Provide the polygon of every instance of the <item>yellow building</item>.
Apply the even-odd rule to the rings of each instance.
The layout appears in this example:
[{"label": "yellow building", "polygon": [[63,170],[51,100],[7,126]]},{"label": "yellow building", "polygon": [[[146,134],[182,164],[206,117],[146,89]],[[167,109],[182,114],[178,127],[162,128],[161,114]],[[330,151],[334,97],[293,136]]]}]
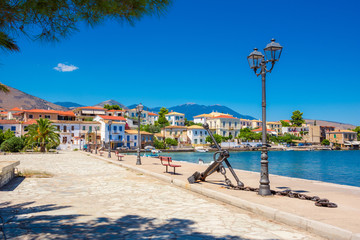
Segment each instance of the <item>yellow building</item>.
[{"label": "yellow building", "polygon": [[358,150],[360,142],[358,141],[357,140],[357,133],[353,131],[349,130],[335,130],[337,131],[332,131],[328,133],[327,134],[327,138],[334,146],[334,144],[338,144],[343,148],[357,148]]}]

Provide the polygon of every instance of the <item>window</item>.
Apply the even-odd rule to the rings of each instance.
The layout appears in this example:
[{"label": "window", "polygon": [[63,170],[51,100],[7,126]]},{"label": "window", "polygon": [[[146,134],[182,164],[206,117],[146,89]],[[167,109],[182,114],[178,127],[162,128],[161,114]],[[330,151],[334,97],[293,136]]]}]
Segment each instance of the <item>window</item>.
[{"label": "window", "polygon": [[33,119],[33,115],[31,113],[29,116],[29,119]]},{"label": "window", "polygon": [[112,140],[112,135],[109,135],[109,139]]},{"label": "window", "polygon": [[207,135],[207,131],[205,131],[205,135]]},{"label": "window", "polygon": [[135,143],[137,142],[134,142],[134,146],[135,148],[137,144]]},{"label": "window", "polygon": [[0,126],[0,130],[3,130],[3,126]]},{"label": "window", "polygon": [[113,129],[115,133],[117,130],[117,126],[114,126]]},{"label": "window", "polygon": [[58,131],[60,131],[60,126],[58,125],[56,126]]},{"label": "window", "polygon": [[41,116],[43,115],[39,115],[39,118],[43,117]]},{"label": "window", "polygon": [[195,131],[195,135],[197,135],[197,131]]},{"label": "window", "polygon": [[119,140],[122,141],[122,135],[119,135]]},{"label": "window", "polygon": [[45,115],[45,119],[50,119],[50,115]]},{"label": "window", "polygon": [[89,126],[89,132],[92,132],[92,126]]},{"label": "window", "polygon": [[67,131],[67,127],[65,126],[63,126],[63,132],[66,132]]},{"label": "window", "polygon": [[11,131],[16,131],[16,126],[11,126]]},{"label": "window", "polygon": [[200,143],[204,142],[203,141],[203,139],[200,139]]},{"label": "window", "polygon": [[223,122],[223,127],[225,127],[225,122]]},{"label": "window", "polygon": [[229,122],[229,127],[231,127],[231,122]]},{"label": "window", "polygon": [[134,113],[132,113],[132,117],[135,117]]},{"label": "window", "polygon": [[119,126],[119,131],[122,131],[122,126]]},{"label": "window", "polygon": [[227,135],[226,134],[225,130],[224,132],[223,130],[223,136]]},{"label": "window", "polygon": [[74,126],[71,126],[71,130],[74,131]]},{"label": "window", "polygon": [[83,125],[82,130],[85,131],[86,129],[85,125],[84,127]]},{"label": "window", "polygon": [[197,139],[194,139],[194,143],[197,144]]},{"label": "window", "polygon": [[134,136],[134,140],[137,140],[137,136],[135,134]]},{"label": "window", "polygon": [[237,122],[235,122],[235,127],[237,127]]}]

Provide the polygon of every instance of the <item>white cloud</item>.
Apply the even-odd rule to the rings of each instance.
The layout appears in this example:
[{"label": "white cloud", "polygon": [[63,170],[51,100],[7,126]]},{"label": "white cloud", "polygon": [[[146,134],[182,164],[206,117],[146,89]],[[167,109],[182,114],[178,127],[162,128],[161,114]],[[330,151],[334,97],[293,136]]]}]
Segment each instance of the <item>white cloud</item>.
[{"label": "white cloud", "polygon": [[56,71],[63,72],[71,72],[76,70],[79,69],[79,68],[73,65],[67,65],[62,63],[58,63],[58,65],[52,69],[55,69]]}]

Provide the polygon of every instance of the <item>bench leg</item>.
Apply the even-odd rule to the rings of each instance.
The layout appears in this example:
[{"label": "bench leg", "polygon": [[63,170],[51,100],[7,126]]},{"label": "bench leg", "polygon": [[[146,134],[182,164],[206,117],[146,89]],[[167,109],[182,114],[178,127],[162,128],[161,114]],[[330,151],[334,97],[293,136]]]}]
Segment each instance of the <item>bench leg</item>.
[{"label": "bench leg", "polygon": [[174,176],[176,173],[175,171],[176,167],[174,167],[174,168]]},{"label": "bench leg", "polygon": [[168,171],[168,166],[166,166],[166,174]]}]

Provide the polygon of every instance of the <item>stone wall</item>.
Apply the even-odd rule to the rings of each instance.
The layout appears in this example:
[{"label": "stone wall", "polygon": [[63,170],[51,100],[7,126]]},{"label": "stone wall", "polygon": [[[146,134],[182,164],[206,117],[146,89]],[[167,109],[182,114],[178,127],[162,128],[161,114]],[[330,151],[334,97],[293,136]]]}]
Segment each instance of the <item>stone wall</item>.
[{"label": "stone wall", "polygon": [[15,167],[19,165],[20,163],[20,161],[0,161],[0,188],[5,185],[13,179],[15,175]]}]

